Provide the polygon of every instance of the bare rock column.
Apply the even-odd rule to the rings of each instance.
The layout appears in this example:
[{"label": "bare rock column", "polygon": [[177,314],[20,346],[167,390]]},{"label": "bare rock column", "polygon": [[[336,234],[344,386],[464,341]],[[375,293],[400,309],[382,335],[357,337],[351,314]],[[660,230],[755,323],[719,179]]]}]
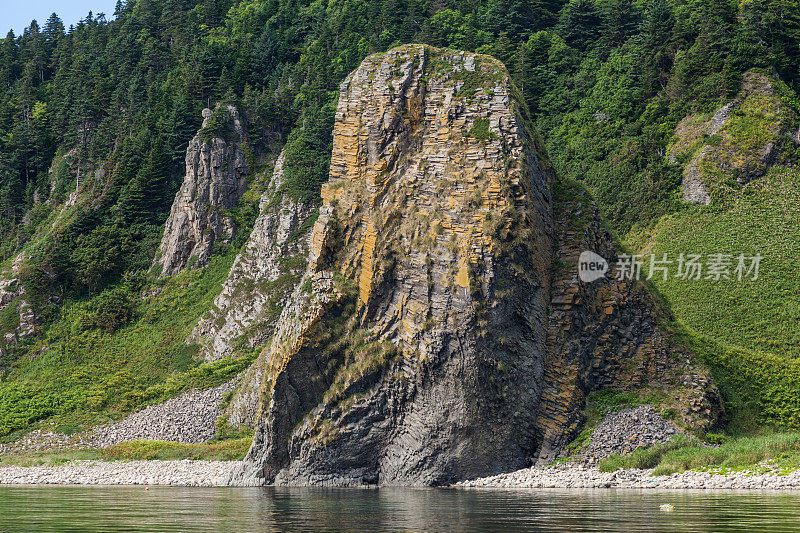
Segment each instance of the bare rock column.
[{"label": "bare rock column", "polygon": [[208,263],[214,242],[231,240],[236,230],[225,213],[235,206],[247,188],[248,167],[246,154],[248,137],[238,111],[234,106],[218,106],[215,111],[205,109],[203,126],[190,143],[186,155],[186,172],[184,181],[174,201],[154,263],[161,266],[160,277],[173,275],[189,267],[202,267]]},{"label": "bare rock column", "polygon": [[489,57],[412,45],[369,57],[342,83],[335,127],[330,181],[323,187],[323,204],[312,235],[307,271],[279,319],[274,336],[250,375],[259,380],[258,424],[247,467],[235,476],[234,483],[435,485],[526,466],[536,447],[535,416],[539,401],[546,339],[545,324],[552,251],[552,222],[548,166],[540,162],[540,146],[527,127],[504,65]]}]

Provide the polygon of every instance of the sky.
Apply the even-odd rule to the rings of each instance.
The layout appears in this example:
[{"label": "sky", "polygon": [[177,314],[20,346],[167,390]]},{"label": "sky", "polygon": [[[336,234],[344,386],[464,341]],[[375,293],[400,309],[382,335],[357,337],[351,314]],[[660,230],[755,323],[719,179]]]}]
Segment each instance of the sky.
[{"label": "sky", "polygon": [[106,13],[106,18],[110,20],[113,16],[116,0],[0,0],[0,37],[5,37],[9,30],[13,29],[16,35],[20,35],[33,19],[36,19],[41,28],[52,12],[56,12],[63,21],[66,28],[84,18],[91,10],[94,14],[101,13]]}]

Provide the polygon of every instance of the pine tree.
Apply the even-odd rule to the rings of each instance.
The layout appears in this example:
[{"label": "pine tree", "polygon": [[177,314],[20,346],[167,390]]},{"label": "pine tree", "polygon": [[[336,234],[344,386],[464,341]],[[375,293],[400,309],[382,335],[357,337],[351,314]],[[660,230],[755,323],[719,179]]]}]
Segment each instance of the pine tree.
[{"label": "pine tree", "polygon": [[602,15],[603,19],[602,30],[602,36],[608,47],[615,47],[622,44],[629,38],[634,35],[641,21],[640,14],[636,5],[632,0],[608,0],[603,4]]},{"label": "pine tree", "polygon": [[56,13],[52,13],[45,24],[43,31],[46,40],[54,46],[61,37],[63,37],[65,28],[63,22]]},{"label": "pine tree", "polygon": [[497,39],[492,47],[492,55],[508,66],[512,68],[512,59],[514,56],[515,48],[506,32],[501,32]]},{"label": "pine tree", "polygon": [[600,30],[602,23],[602,17],[600,11],[592,0],[574,0],[564,6],[560,14],[556,30],[568,45],[578,49],[583,50],[597,41],[600,35]]},{"label": "pine tree", "polygon": [[0,90],[4,91],[10,88],[19,75],[18,60],[19,49],[13,30],[10,30],[5,38],[0,45]]},{"label": "pine tree", "polygon": [[666,86],[667,76],[672,65],[672,60],[670,52],[670,39],[675,21],[671,7],[667,0],[652,0],[645,12],[641,25],[641,30],[643,54],[643,82],[649,95],[653,94]]},{"label": "pine tree", "polygon": [[153,145],[141,169],[137,174],[135,181],[139,183],[144,202],[141,207],[149,216],[145,217],[150,219],[164,210],[167,205],[167,186],[170,174],[170,159],[164,149],[162,141],[158,138],[153,141]]}]

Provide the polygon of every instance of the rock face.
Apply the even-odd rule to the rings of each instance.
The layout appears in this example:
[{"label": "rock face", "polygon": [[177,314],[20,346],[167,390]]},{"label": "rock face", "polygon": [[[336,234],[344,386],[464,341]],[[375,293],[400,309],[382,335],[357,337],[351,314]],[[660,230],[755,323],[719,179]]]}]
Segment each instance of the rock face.
[{"label": "rock face", "polygon": [[[238,344],[251,348],[262,345],[269,339],[280,312],[304,272],[308,248],[307,221],[316,211],[313,207],[282,193],[284,156],[282,152],[277,159],[269,185],[260,200],[260,210],[249,239],[235,261],[211,312],[203,318],[193,332],[193,339],[201,343],[204,359],[213,360],[232,355]],[[241,417],[236,417],[237,424],[244,421]]]},{"label": "rock face", "polygon": [[0,340],[0,355],[3,355],[3,349],[18,343],[21,340],[29,337],[34,334],[39,321],[33,312],[31,304],[25,298],[25,289],[19,282],[19,278],[11,278],[13,279],[0,280],[0,311],[3,311],[10,307],[14,307],[13,313],[15,317],[18,316],[18,320],[14,319],[15,325],[11,331],[4,330],[0,331],[4,335]]},{"label": "rock face", "polygon": [[176,196],[154,264],[161,267],[160,277],[170,276],[188,267],[201,267],[208,263],[211,249],[216,241],[232,239],[235,229],[224,213],[234,207],[246,189],[248,169],[246,154],[248,135],[237,110],[234,106],[219,106],[214,112],[206,108],[203,114],[204,118],[203,127],[189,144],[186,156],[186,172],[183,184]]},{"label": "rock face", "polygon": [[[544,465],[556,458],[563,447],[578,435],[585,421],[583,409],[589,393],[603,389],[638,391],[644,401],[652,397],[660,398],[663,408],[672,411],[683,427],[700,430],[712,429],[722,414],[720,397],[707,370],[697,365],[690,353],[672,343],[660,324],[658,311],[647,291],[632,279],[619,279],[618,254],[612,237],[602,224],[595,204],[589,195],[576,187],[564,190],[556,203],[557,233],[557,269],[553,279],[549,312],[547,350],[543,390],[537,425],[539,447],[537,462]],[[581,252],[589,250],[608,260],[610,268],[604,277],[591,282],[582,282],[578,275],[578,263]]]},{"label": "rock face", "polygon": [[732,175],[740,186],[762,176],[770,166],[781,163],[787,159],[788,152],[794,150],[800,142],[800,133],[796,113],[782,102],[776,91],[774,82],[764,75],[754,72],[748,72],[743,77],[741,90],[734,100],[719,108],[709,119],[694,114],[685,118],[674,129],[677,140],[670,148],[669,159],[672,164],[679,161],[684,164],[682,188],[685,201],[707,205],[711,203],[709,187],[721,182]]},{"label": "rock face", "polygon": [[260,421],[246,467],[233,482],[358,485],[366,483],[429,485],[508,470],[527,464],[536,444],[534,427],[545,349],[544,324],[552,253],[552,224],[548,173],[538,164],[536,140],[527,131],[504,66],[488,57],[410,45],[368,58],[342,84],[335,128],[330,182],[323,188],[323,204],[312,234],[308,270],[279,320],[274,337],[256,365],[262,369]]},{"label": "rock face", "polygon": [[[688,421],[714,419],[719,410],[707,375],[694,369],[690,355],[670,345],[644,292],[632,282],[613,280],[613,270],[592,284],[575,283],[579,250],[588,249],[614,259],[613,241],[587,202],[583,209],[565,200],[555,227],[551,194],[552,173],[518,103],[504,66],[485,56],[412,45],[369,57],[342,84],[335,125],[330,180],[322,189],[323,204],[311,236],[307,270],[280,316],[273,337],[247,375],[242,390],[257,421],[253,445],[242,468],[231,479],[232,484],[436,485],[509,471],[556,454],[580,429],[587,393],[602,388],[673,387],[676,405],[694,394],[700,402]],[[569,224],[574,215],[584,221],[579,228]]]}]

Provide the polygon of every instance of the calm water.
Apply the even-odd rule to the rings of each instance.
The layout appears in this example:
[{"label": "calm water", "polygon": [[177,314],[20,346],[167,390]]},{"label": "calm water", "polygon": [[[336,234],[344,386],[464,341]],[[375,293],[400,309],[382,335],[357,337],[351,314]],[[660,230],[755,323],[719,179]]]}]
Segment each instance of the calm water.
[{"label": "calm water", "polygon": [[[647,531],[690,532],[701,531],[800,531],[800,495],[775,492],[668,492],[608,490],[538,491],[470,491],[413,489],[348,490],[298,489],[245,489],[121,488],[53,487],[0,487],[0,531],[119,532],[193,531],[233,533],[255,531],[444,531],[450,533],[465,531],[599,531],[616,532]],[[659,512],[658,505],[669,502],[677,509],[670,513]]]}]

